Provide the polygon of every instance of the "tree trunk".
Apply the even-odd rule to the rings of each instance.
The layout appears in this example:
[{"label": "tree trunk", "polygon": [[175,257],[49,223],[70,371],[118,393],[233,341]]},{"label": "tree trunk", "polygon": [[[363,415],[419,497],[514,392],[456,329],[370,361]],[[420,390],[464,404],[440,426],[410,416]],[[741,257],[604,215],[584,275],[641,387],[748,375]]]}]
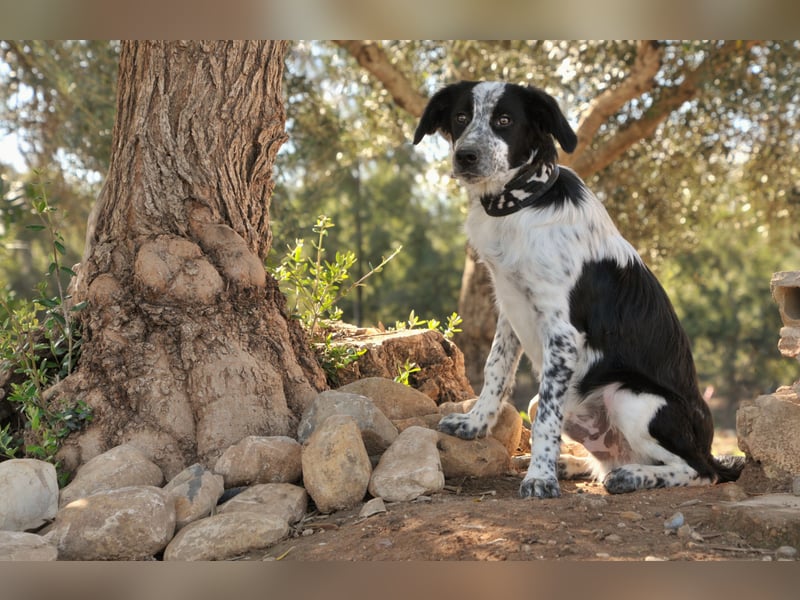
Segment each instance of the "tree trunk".
[{"label": "tree trunk", "polygon": [[294,435],[299,416],[318,390],[325,388],[325,379],[299,326],[286,318],[284,298],[262,264],[270,248],[269,207],[273,185],[271,170],[277,151],[286,138],[281,85],[286,42],[126,42],[122,44],[112,156],[107,180],[90,218],[86,247],[75,285],[75,301],[89,300],[83,315],[85,343],[78,371],[54,390],[54,398],[65,394],[86,400],[95,414],[89,428],[68,438],[59,456],[69,470],[112,446],[127,442],[142,449],[170,476],[196,460],[211,465],[223,450],[246,435]]}]

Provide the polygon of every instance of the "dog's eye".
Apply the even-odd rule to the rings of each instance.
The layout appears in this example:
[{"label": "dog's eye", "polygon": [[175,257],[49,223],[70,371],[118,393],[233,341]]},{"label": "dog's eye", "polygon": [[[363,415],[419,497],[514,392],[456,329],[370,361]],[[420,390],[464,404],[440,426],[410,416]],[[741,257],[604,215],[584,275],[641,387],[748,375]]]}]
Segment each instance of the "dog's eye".
[{"label": "dog's eye", "polygon": [[510,116],[503,114],[496,118],[494,123],[496,127],[500,127],[502,128],[510,126],[512,124],[512,120]]},{"label": "dog's eye", "polygon": [[462,125],[467,124],[469,119],[468,115],[465,113],[460,113],[456,114],[455,119],[456,123]]}]

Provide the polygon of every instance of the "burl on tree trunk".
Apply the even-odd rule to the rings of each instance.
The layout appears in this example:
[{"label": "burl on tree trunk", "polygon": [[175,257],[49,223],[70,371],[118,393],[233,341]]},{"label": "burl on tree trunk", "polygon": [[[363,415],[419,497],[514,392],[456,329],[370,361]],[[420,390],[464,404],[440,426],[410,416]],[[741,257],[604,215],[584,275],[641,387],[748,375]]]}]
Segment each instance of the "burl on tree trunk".
[{"label": "burl on tree trunk", "polygon": [[68,470],[119,443],[130,443],[145,451],[170,477],[195,460],[210,463],[227,447],[247,435],[294,435],[301,412],[326,382],[300,328],[286,317],[283,297],[262,264],[270,246],[269,207],[273,185],[271,171],[277,151],[286,138],[281,83],[286,42],[175,42],[124,42],[121,49],[117,110],[109,175],[90,218],[86,247],[75,286],[75,301],[89,300],[83,314],[84,344],[79,370],[55,389],[53,395],[84,399],[95,412],[89,428],[68,438],[59,456]]}]

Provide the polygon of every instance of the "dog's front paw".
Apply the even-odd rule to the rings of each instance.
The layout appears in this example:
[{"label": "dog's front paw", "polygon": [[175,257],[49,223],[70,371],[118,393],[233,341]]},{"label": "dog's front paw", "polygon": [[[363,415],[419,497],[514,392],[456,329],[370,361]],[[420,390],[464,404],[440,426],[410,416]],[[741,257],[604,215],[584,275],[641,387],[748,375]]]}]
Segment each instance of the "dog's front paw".
[{"label": "dog's front paw", "polygon": [[488,424],[478,422],[471,413],[461,414],[456,413],[445,416],[441,419],[438,425],[438,430],[443,433],[455,436],[465,440],[469,440],[485,436],[488,428]]},{"label": "dog's front paw", "polygon": [[550,477],[546,478],[528,478],[524,479],[520,487],[519,494],[521,498],[528,498],[532,497],[541,498],[549,498],[560,497],[561,493],[558,481],[555,477]]}]

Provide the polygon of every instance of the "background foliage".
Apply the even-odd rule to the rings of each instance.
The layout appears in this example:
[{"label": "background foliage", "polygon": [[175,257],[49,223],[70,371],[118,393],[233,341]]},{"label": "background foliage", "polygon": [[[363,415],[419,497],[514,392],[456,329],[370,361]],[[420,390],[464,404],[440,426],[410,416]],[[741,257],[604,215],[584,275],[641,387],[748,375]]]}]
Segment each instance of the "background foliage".
[{"label": "background foliage", "polygon": [[[800,53],[799,43],[663,42],[663,60],[652,91],[628,102],[596,132],[591,149],[599,151],[637,125],[689,82],[696,93],[676,106],[654,130],[588,179],[622,230],[664,282],[694,344],[702,387],[712,386],[719,402],[727,406],[797,379],[797,366],[779,356],[776,346],[780,321],[768,289],[772,272],[800,269],[800,174],[795,160],[800,144],[796,66]],[[412,308],[423,318],[442,317],[456,310],[464,260],[463,195],[448,175],[445,144],[429,138],[416,149],[409,144],[417,119],[393,99],[386,86],[367,73],[341,45],[319,42],[296,42],[287,61],[285,89],[290,140],[282,149],[276,168],[277,185],[272,205],[273,263],[311,229],[319,214],[328,215],[336,225],[325,244],[331,252],[352,250],[357,255],[356,278],[400,244],[404,250],[364,288],[342,304],[345,321],[392,324],[406,318]],[[49,256],[25,228],[34,216],[26,203],[35,167],[50,181],[50,199],[64,217],[65,265],[79,260],[88,212],[108,165],[118,44],[111,42],[24,42],[0,41],[0,133],[13,134],[27,165],[0,164],[0,283],[21,297],[33,297]],[[636,62],[636,42],[470,41],[387,41],[378,45],[409,87],[425,97],[443,84],[460,79],[498,78],[542,86],[557,97],[574,126],[599,94],[622,83]]]}]

